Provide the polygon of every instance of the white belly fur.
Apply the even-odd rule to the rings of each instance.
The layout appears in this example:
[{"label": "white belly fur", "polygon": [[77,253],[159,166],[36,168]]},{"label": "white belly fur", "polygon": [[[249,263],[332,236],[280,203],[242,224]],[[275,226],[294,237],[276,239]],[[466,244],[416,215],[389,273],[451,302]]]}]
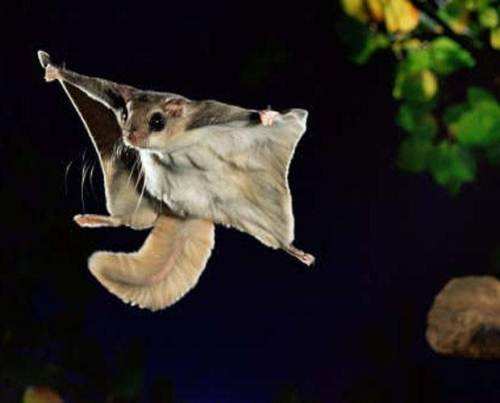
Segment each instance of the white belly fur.
[{"label": "white belly fur", "polygon": [[[141,151],[141,156],[145,177],[145,185],[148,192],[163,202],[174,212],[182,216],[189,216],[199,218],[213,218],[213,205],[219,199],[212,185],[214,181],[218,182],[217,170],[211,169],[209,173],[199,166],[193,166],[188,154],[181,153],[174,155],[159,155]],[[203,162],[203,158],[196,157],[196,162]]]},{"label": "white belly fur", "polygon": [[140,153],[145,176],[145,186],[149,193],[166,204],[174,213],[183,216],[207,219],[216,223],[234,227],[250,234],[268,246],[276,248],[290,245],[293,240],[293,218],[290,193],[287,182],[288,166],[296,145],[305,130],[305,121],[307,114],[299,110],[295,110],[284,115],[271,127],[263,127],[259,125],[235,127],[222,126],[198,129],[182,135],[183,144],[173,144],[171,149],[161,154],[143,150]]}]

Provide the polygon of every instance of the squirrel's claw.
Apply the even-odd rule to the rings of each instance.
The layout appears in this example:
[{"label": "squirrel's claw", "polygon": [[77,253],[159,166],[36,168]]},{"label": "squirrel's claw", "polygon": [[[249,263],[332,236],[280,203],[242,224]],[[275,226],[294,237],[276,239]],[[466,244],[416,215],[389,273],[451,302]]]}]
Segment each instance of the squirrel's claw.
[{"label": "squirrel's claw", "polygon": [[46,52],[42,50],[38,50],[37,54],[39,61],[43,68],[46,68],[51,62],[50,55]]}]

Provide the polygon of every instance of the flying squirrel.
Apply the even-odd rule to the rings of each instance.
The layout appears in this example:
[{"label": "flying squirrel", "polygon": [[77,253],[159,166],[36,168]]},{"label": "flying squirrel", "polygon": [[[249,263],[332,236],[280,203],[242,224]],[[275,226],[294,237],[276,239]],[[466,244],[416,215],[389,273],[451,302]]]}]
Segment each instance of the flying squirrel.
[{"label": "flying squirrel", "polygon": [[291,195],[288,183],[288,170],[296,146],[306,129],[307,111],[303,109],[292,109],[282,112],[247,109],[211,100],[192,100],[177,94],[142,90],[102,79],[79,74],[54,64],[46,52],[38,51],[38,58],[45,71],[45,80],[49,82],[58,80],[78,113],[97,152],[104,179],[106,206],[109,215],[80,214],[73,218],[80,227],[111,227],[126,226],[136,229],[152,229],[141,248],[134,253],[94,252],[88,260],[88,268],[103,286],[125,302],[155,311],[172,305],[196,285],[214,246],[214,224],[221,224],[249,234],[267,246],[285,251],[307,265],[314,263],[314,257],[294,247],[294,223]]}]

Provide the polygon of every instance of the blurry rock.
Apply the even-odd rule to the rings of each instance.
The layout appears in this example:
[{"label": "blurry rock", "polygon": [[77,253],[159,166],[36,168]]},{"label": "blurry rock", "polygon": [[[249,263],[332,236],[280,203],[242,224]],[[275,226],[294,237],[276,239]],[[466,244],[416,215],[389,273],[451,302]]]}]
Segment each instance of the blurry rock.
[{"label": "blurry rock", "polygon": [[451,280],[436,297],[433,305],[428,315],[428,326],[426,336],[429,343],[436,352],[443,354],[479,358],[500,358],[500,281],[490,276],[471,276]]},{"label": "blurry rock", "polygon": [[50,388],[45,386],[31,386],[26,389],[24,393],[22,403],[63,403],[63,401],[59,394]]}]

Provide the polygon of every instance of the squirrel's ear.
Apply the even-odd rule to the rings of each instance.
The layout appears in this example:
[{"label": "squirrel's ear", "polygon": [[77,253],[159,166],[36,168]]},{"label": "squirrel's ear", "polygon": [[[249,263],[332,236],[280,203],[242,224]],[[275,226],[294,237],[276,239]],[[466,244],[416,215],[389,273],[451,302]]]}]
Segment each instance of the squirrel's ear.
[{"label": "squirrel's ear", "polygon": [[163,108],[166,114],[170,117],[181,117],[185,115],[186,108],[189,101],[185,99],[181,98],[167,98],[163,104]]}]

